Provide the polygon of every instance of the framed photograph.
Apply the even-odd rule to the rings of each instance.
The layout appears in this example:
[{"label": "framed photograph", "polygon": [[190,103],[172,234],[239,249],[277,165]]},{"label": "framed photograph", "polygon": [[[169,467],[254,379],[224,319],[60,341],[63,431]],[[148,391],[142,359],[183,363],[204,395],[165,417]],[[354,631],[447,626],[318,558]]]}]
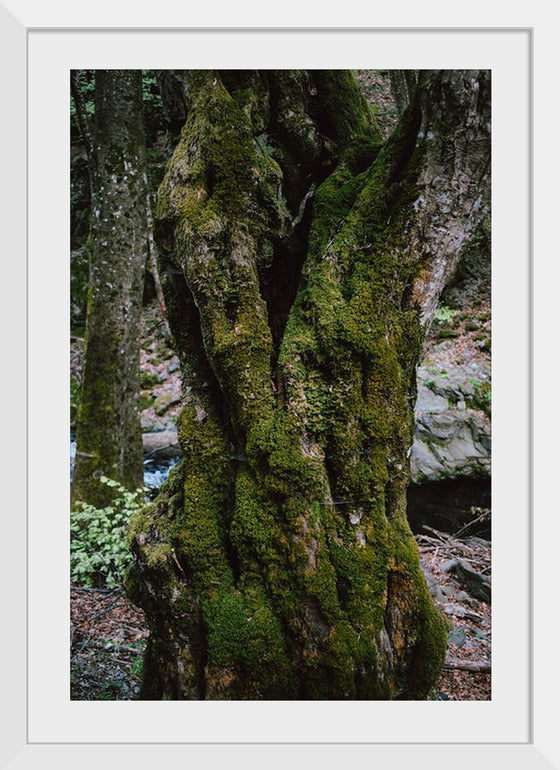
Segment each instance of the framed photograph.
[{"label": "framed photograph", "polygon": [[[54,760],[59,765],[133,762],[142,768],[152,762],[224,761],[239,766],[308,761],[338,763],[352,757],[399,767],[448,760],[454,767],[491,766],[505,762],[514,767],[556,767],[559,759],[550,694],[555,691],[553,570],[557,523],[547,521],[541,494],[534,509],[532,400],[535,396],[533,356],[544,342],[532,349],[533,313],[553,304],[552,283],[533,309],[533,182],[535,62],[539,51],[532,27],[502,26],[485,13],[478,17],[494,27],[435,26],[436,9],[409,16],[420,26],[393,27],[384,11],[382,27],[365,18],[350,28],[337,19],[320,28],[306,21],[279,27],[255,17],[255,28],[244,15],[243,27],[229,25],[229,12],[219,13],[223,28],[208,26],[206,17],[168,8],[145,11],[98,6],[93,13],[59,4],[7,3],[1,7],[4,81],[10,109],[3,142],[8,176],[2,185],[9,216],[10,258],[6,329],[13,328],[12,312],[26,332],[8,343],[20,360],[19,380],[27,363],[27,400],[22,383],[10,421],[10,455],[18,458],[11,493],[14,514],[6,517],[10,545],[5,558],[6,619],[3,647],[6,682],[3,695],[6,735],[2,766],[23,768]],[[475,701],[271,700],[92,701],[71,699],[68,636],[69,577],[68,348],[69,328],[70,74],[71,70],[203,70],[216,69],[490,70],[492,88],[492,699]],[[545,42],[551,21],[543,13],[538,27]],[[26,442],[21,427],[25,413],[28,427]],[[548,453],[541,468],[552,468]],[[547,69],[543,42],[541,68]],[[544,103],[554,99],[541,92]]]}]

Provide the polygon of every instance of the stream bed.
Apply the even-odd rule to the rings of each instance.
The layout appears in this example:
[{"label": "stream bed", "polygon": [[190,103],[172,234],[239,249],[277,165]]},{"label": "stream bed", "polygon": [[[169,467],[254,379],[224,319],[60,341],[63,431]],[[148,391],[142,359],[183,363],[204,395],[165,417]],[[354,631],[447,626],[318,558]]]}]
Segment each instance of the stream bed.
[{"label": "stream bed", "polygon": [[[148,455],[144,457],[144,486],[150,490],[154,490],[160,487],[167,477],[172,467],[178,462],[180,458],[176,457],[160,459],[156,459]],[[71,435],[70,448],[70,474],[71,480],[76,448],[76,439]]]}]

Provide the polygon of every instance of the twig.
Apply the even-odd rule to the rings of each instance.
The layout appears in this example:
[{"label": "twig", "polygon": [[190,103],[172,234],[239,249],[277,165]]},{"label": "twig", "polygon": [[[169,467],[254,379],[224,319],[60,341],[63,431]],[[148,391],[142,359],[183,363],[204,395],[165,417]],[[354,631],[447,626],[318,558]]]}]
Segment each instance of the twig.
[{"label": "twig", "polygon": [[449,535],[426,525],[425,526],[424,524],[423,529],[433,533],[438,537],[444,542],[445,542],[449,541],[450,537]]},{"label": "twig", "polygon": [[107,607],[97,612],[93,615],[86,618],[85,622],[90,622],[99,617],[111,611],[118,606],[118,599],[122,597],[116,597],[118,598]]},{"label": "twig", "polygon": [[473,525],[489,516],[489,511],[484,511],[480,516],[469,522],[461,528],[456,532],[454,534],[454,538],[461,534],[468,529]]}]

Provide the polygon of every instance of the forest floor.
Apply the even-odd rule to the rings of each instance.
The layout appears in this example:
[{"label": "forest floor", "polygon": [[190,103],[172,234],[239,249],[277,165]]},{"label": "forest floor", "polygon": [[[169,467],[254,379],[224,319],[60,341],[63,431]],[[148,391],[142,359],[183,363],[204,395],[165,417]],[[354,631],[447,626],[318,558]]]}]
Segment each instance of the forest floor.
[{"label": "forest floor", "polygon": [[[480,574],[490,577],[490,543],[475,537],[455,537],[426,528],[426,533],[417,536],[422,565],[434,600],[450,621],[446,664],[427,700],[491,700],[491,610],[490,605],[471,597],[452,573],[452,562],[467,562]],[[137,700],[139,695],[143,665],[142,659],[149,634],[143,612],[132,604],[121,590],[108,591],[71,586],[71,700]]]}]

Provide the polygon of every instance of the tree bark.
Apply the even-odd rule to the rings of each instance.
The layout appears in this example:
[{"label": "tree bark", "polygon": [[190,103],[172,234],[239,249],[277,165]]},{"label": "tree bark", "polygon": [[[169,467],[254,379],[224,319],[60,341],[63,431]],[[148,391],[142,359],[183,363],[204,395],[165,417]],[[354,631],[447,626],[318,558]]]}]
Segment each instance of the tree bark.
[{"label": "tree bark", "polygon": [[402,116],[407,107],[412,103],[418,79],[418,74],[416,70],[389,70],[391,89],[399,117]]},{"label": "tree bark", "polygon": [[377,699],[425,697],[445,660],[446,624],[429,595],[405,512],[408,462],[414,427],[415,373],[425,329],[447,275],[487,208],[488,72],[424,72],[415,101],[383,147],[351,74],[338,71],[235,72],[185,72],[190,104],[186,125],[158,195],[156,232],[167,268],[165,280],[169,317],[183,365],[184,403],[179,423],[179,440],[185,459],[174,468],[155,503],[135,518],[130,533],[135,563],[127,581],[131,597],[144,608],[151,628],[141,697],[155,699]]},{"label": "tree bark", "polygon": [[93,158],[94,166],[90,264],[82,397],[77,419],[77,452],[73,475],[72,497],[99,506],[106,504],[112,497],[112,489],[99,483],[99,476],[106,475],[132,490],[142,485],[143,474],[141,430],[136,401],[139,388],[139,337],[143,280],[147,254],[145,148],[143,124],[141,71],[101,71],[96,72],[96,129]]}]

